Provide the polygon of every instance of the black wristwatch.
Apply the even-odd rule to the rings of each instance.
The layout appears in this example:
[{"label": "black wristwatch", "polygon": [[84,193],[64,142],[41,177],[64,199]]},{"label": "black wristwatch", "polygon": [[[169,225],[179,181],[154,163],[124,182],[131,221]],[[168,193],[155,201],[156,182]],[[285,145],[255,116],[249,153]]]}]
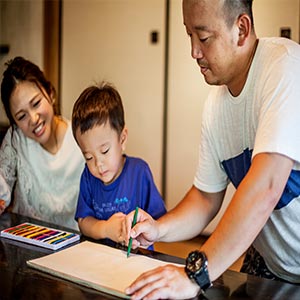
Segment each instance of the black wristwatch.
[{"label": "black wristwatch", "polygon": [[207,289],[212,286],[212,284],[210,280],[207,267],[208,263],[207,258],[204,252],[202,252],[197,250],[190,253],[187,258],[186,261],[185,271],[189,278],[195,282],[199,285],[202,292],[203,292]]}]

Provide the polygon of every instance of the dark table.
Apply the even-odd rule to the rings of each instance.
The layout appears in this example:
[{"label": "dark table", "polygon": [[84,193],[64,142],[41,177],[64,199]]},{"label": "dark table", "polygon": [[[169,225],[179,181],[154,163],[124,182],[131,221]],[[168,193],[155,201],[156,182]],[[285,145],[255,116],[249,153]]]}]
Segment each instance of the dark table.
[{"label": "dark table", "polygon": [[[70,299],[118,299],[118,298],[47,274],[31,268],[27,266],[26,261],[53,253],[53,251],[39,247],[11,240],[4,238],[0,238],[0,299],[33,299],[42,300],[55,299],[59,300]],[[300,286],[257,278],[253,276],[227,270],[219,279],[214,282],[214,286],[206,292],[206,296],[199,296],[198,299],[220,300],[226,299],[265,300],[269,299],[292,300],[300,300]],[[62,227],[14,214],[6,213],[0,216],[0,230],[26,222],[30,222],[55,228],[69,230]],[[178,263],[184,263],[183,259],[153,251],[139,249],[138,253],[162,260]],[[81,241],[87,239],[82,236]]]}]

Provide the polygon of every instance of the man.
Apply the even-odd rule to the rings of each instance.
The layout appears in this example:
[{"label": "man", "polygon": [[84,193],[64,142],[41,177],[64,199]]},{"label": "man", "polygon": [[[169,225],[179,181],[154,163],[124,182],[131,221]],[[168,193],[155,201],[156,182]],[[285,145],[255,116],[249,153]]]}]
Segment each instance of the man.
[{"label": "man", "polygon": [[279,278],[291,282],[300,283],[300,232],[297,228],[300,221],[300,125],[299,121],[300,103],[300,49],[299,45],[287,39],[277,38],[257,39],[254,29],[251,0],[183,0],[183,18],[187,33],[191,38],[192,56],[196,61],[207,83],[215,86],[209,96],[204,109],[199,152],[199,162],[193,185],[184,198],[175,208],[156,221],[141,210],[139,212],[137,225],[130,231],[133,214],[127,215],[128,242],[129,234],[133,239],[133,247],[147,246],[155,241],[163,241],[168,242],[189,239],[199,234],[219,211],[229,180],[236,186],[236,191],[218,226],[203,246],[197,251],[190,254],[188,258],[186,268],[171,266],[160,268],[142,274],[126,291],[134,299],[148,299],[167,298],[180,299],[193,297],[207,288],[237,259],[253,244],[251,250],[260,261],[260,265],[254,267],[252,260],[247,258],[245,269],[254,274],[265,277]]}]

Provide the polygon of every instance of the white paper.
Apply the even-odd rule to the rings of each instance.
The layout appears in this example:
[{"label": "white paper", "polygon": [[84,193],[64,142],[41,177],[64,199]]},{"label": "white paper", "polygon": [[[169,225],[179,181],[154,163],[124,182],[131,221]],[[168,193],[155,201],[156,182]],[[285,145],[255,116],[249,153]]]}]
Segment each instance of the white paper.
[{"label": "white paper", "polygon": [[70,280],[89,287],[122,297],[128,298],[124,292],[125,288],[129,286],[139,275],[148,270],[168,264],[177,265],[173,263],[169,263],[147,257],[143,255],[131,254],[127,259],[127,252],[99,244],[86,241],[56,253],[51,254],[40,258],[28,261],[28,265],[51,274]]}]

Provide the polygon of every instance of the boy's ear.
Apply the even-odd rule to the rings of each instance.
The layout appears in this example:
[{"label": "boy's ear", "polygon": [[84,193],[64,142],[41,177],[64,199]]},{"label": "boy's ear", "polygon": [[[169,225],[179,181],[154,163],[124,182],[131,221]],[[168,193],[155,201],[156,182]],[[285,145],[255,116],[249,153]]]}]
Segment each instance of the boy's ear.
[{"label": "boy's ear", "polygon": [[126,127],[122,130],[120,137],[121,144],[122,146],[122,150],[125,151],[127,140],[128,135],[128,131]]}]

